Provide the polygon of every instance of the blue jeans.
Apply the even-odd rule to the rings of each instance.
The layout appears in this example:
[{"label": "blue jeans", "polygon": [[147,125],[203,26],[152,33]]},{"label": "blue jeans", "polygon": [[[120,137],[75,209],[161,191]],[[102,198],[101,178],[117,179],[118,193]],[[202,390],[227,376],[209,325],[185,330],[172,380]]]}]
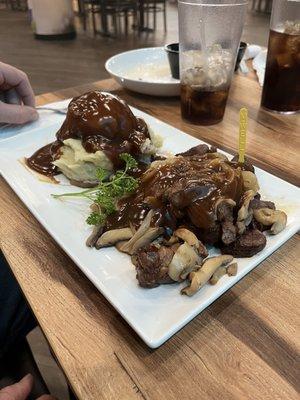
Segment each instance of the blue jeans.
[{"label": "blue jeans", "polygon": [[36,321],[23,296],[19,286],[10,269],[1,251],[0,252],[0,358],[1,358],[18,343],[25,339],[26,335],[36,326]]}]

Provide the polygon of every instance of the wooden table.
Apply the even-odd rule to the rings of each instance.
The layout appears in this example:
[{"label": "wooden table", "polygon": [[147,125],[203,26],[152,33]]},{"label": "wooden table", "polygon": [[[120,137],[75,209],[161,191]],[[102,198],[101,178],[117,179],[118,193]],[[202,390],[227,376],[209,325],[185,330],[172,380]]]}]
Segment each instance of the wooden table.
[{"label": "wooden table", "polygon": [[[90,400],[107,399],[120,400],[149,399],[207,399],[211,400],[256,399],[298,399],[299,383],[299,305],[299,260],[300,256],[299,235],[295,236],[165,344],[156,350],[149,349],[64,253],[28,211],[5,182],[0,180],[0,233],[1,247],[59,363],[79,399]],[[70,97],[94,88],[109,90],[119,94],[131,104],[191,134],[232,152],[236,150],[238,111],[241,106],[247,106],[250,115],[249,128],[248,154],[256,164],[295,184],[299,184],[299,116],[280,117],[259,110],[260,88],[254,80],[241,76],[235,76],[224,121],[218,125],[204,128],[191,126],[181,120],[178,99],[158,99],[124,92],[117,84],[110,80],[39,96],[39,104]]]}]

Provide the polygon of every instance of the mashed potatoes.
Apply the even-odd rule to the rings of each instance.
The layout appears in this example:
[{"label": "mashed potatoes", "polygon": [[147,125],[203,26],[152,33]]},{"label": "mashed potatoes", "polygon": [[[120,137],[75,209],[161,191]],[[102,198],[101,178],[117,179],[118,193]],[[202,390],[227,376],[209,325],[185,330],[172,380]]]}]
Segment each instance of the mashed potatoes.
[{"label": "mashed potatoes", "polygon": [[113,165],[104,152],[100,151],[93,153],[89,153],[82,147],[81,140],[69,138],[65,140],[61,150],[62,154],[59,159],[58,159],[52,163],[58,167],[61,172],[71,180],[80,181],[87,181],[92,182],[96,181],[96,170],[100,167],[111,172],[113,171]]},{"label": "mashed potatoes", "polygon": [[141,147],[141,152],[146,155],[153,155],[157,153],[158,149],[162,146],[163,142],[163,140],[161,136],[154,133],[151,128],[148,127],[149,134],[150,136],[150,140],[148,137]]},{"label": "mashed potatoes", "polygon": [[[81,140],[70,138],[63,141],[63,145],[61,148],[61,154],[60,158],[53,162],[63,174],[71,180],[82,182],[96,182],[96,171],[99,167],[104,169],[109,172],[113,172],[113,165],[103,151],[98,151],[94,153],[88,153],[81,144]],[[147,138],[141,147],[141,151],[145,156],[155,154],[162,143],[162,138],[154,134],[149,129],[151,140]]]}]

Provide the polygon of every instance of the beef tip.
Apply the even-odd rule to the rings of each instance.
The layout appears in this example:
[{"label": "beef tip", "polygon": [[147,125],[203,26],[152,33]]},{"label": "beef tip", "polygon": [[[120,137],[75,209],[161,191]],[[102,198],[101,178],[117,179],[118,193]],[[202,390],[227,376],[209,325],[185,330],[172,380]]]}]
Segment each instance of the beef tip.
[{"label": "beef tip", "polygon": [[243,169],[243,170],[248,171],[255,173],[255,171],[254,167],[246,157],[245,158],[245,162],[242,164],[241,165],[238,161],[239,156],[237,155],[236,155],[232,158],[231,163],[234,164],[235,164]]},{"label": "beef tip", "polygon": [[206,229],[202,229],[200,228],[196,230],[197,237],[205,244],[210,244],[212,245],[218,242],[221,238],[221,226],[220,224],[216,224]]},{"label": "beef tip", "polygon": [[232,221],[224,221],[222,224],[222,235],[221,239],[224,244],[227,245],[233,243],[236,239],[236,228],[233,223]]},{"label": "beef tip", "polygon": [[182,156],[184,157],[189,156],[200,155],[201,156],[209,152],[211,152],[208,145],[204,144],[201,144],[194,147],[193,147],[185,152],[176,154],[176,156]]},{"label": "beef tip", "polygon": [[252,220],[250,224],[249,223],[249,228],[252,229],[257,229],[262,232],[265,231],[269,230],[270,227],[269,226],[265,226],[259,222],[257,221],[253,218],[252,219]]},{"label": "beef tip", "polygon": [[270,201],[264,201],[259,199],[261,198],[256,198],[256,197],[252,200],[251,201],[249,207],[254,210],[254,209],[269,208],[275,210],[276,208],[274,203]]},{"label": "beef tip", "polygon": [[214,189],[214,185],[207,185],[199,186],[194,186],[186,187],[183,189],[176,191],[176,185],[174,185],[174,188],[170,191],[168,193],[169,200],[176,208],[181,209],[186,208],[194,202],[203,199]]},{"label": "beef tip", "polygon": [[266,238],[263,233],[256,229],[251,230],[247,230],[242,236],[238,237],[236,241],[228,245],[220,245],[222,254],[230,254],[236,257],[251,257],[261,251],[265,247],[266,243]]},{"label": "beef tip", "polygon": [[137,274],[136,276],[140,286],[147,288],[151,288],[159,286],[159,284],[172,283],[173,281],[168,274],[168,267],[171,262],[174,252],[171,247],[160,246],[152,243],[152,244],[146,246],[138,251],[133,258],[133,262],[136,267]]}]

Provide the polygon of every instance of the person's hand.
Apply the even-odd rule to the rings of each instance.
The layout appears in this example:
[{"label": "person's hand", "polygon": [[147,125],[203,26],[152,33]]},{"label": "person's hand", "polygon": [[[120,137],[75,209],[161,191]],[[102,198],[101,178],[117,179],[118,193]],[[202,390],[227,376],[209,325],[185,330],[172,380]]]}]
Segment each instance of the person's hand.
[{"label": "person's hand", "polygon": [[38,119],[38,114],[34,107],[35,107],[35,97],[28,78],[24,72],[10,65],[0,62],[0,123],[23,124]]},{"label": "person's hand", "polygon": [[[28,374],[20,381],[13,385],[9,386],[6,387],[1,390],[0,391],[0,400],[26,400],[30,393],[32,389],[33,383],[33,379],[32,375]],[[48,395],[43,395],[36,400],[55,400],[54,396]]]}]

